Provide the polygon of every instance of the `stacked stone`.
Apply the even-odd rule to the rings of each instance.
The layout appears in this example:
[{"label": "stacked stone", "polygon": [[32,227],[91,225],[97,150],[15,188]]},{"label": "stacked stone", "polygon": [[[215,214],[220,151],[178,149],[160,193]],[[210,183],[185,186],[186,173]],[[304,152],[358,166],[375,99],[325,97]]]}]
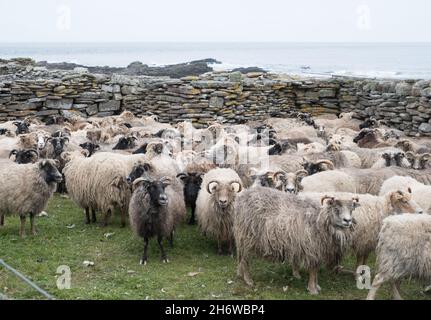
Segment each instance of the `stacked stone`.
[{"label": "stacked stone", "polygon": [[354,111],[358,118],[374,117],[380,120],[384,120],[392,127],[403,130],[410,135],[431,135],[431,81],[397,80],[379,80],[344,78],[312,79],[294,79],[277,75],[257,72],[242,74],[238,72],[214,72],[196,76],[190,76],[179,79],[160,77],[91,74],[86,70],[81,68],[71,71],[56,71],[37,67],[25,60],[0,62],[0,121],[14,120],[30,116],[45,117],[59,114],[67,116],[74,113],[84,117],[96,116],[101,117],[117,114],[126,109],[137,115],[157,114],[160,121],[173,123],[190,119],[198,127],[204,127],[221,116],[227,123],[238,123],[270,117],[286,117],[289,111],[294,109],[314,114],[335,113]]}]

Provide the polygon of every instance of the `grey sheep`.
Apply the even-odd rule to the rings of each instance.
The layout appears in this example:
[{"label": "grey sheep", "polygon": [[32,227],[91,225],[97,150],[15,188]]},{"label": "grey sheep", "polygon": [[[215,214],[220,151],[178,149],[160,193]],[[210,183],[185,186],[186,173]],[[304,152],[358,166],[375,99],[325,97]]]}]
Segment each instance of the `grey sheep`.
[{"label": "grey sheep", "polygon": [[312,201],[304,200],[295,195],[264,187],[255,187],[244,192],[238,196],[235,205],[234,234],[237,248],[238,268],[238,276],[242,277],[248,285],[252,286],[253,282],[248,270],[249,261],[252,254],[275,261],[289,263],[295,269],[302,266],[309,274],[308,291],[312,294],[318,294],[320,290],[317,280],[318,271],[322,264],[333,267],[339,262],[350,243],[352,223],[352,211],[359,206],[357,199],[341,200],[330,197],[322,197],[321,206]]},{"label": "grey sheep", "polygon": [[52,195],[56,189],[58,183],[62,181],[62,176],[57,168],[57,162],[53,160],[43,160],[33,164],[26,164],[22,165],[12,164],[0,168],[0,221],[4,222],[4,215],[9,214],[15,214],[19,215],[21,221],[20,234],[22,238],[25,234],[25,225],[26,217],[30,216],[31,231],[34,236],[36,232],[34,219],[36,215],[43,211]]}]

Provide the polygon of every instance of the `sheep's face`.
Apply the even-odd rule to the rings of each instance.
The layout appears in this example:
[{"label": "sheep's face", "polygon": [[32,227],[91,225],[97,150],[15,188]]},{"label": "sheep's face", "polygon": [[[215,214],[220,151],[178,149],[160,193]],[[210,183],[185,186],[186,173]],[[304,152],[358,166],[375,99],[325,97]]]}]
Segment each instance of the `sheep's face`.
[{"label": "sheep's face", "polygon": [[377,123],[376,119],[372,118],[368,119],[361,124],[360,125],[359,127],[361,130],[367,128],[371,128],[377,125]]},{"label": "sheep's face", "polygon": [[390,198],[391,204],[396,214],[409,213],[423,213],[423,211],[420,207],[412,198],[412,192],[410,188],[408,188],[407,192],[404,192],[400,190],[390,193]]},{"label": "sheep's face", "polygon": [[55,157],[57,157],[61,155],[61,154],[64,150],[64,146],[69,142],[69,138],[65,137],[52,137],[47,140],[51,143],[52,147],[53,145],[54,153]]},{"label": "sheep's face", "polygon": [[149,171],[151,170],[151,165],[147,163],[144,163],[142,164],[139,163],[135,165],[130,173],[126,179],[129,184],[133,183],[134,181],[143,176]]},{"label": "sheep's face", "polygon": [[263,187],[268,187],[272,188],[274,186],[272,178],[269,177],[268,173],[264,174],[260,174],[252,175],[250,176],[253,182],[252,187],[260,186]]},{"label": "sheep's face", "polygon": [[40,150],[44,149],[46,145],[46,143],[49,137],[45,134],[38,134],[37,137],[37,148]]},{"label": "sheep's face", "polygon": [[31,149],[29,150],[12,150],[9,155],[9,159],[13,154],[15,157],[15,162],[18,164],[25,164],[34,163],[38,160],[39,156],[36,150]]},{"label": "sheep's face", "polygon": [[88,157],[90,157],[98,150],[100,150],[100,146],[98,144],[90,143],[92,142],[88,142],[78,145],[83,149],[88,151]]},{"label": "sheep's face", "polygon": [[225,209],[232,205],[235,199],[237,193],[241,192],[242,188],[241,182],[234,181],[230,183],[221,183],[216,181],[212,181],[207,186],[207,190],[213,197],[216,203],[220,208]]},{"label": "sheep's face", "polygon": [[431,156],[431,155],[427,153],[425,154],[415,154],[412,152],[407,152],[406,156],[411,166],[414,170],[422,170],[426,169],[426,167]]},{"label": "sheep's face", "polygon": [[113,147],[113,150],[125,150],[134,148],[136,145],[135,143],[136,137],[135,137],[129,136],[131,137],[121,137],[116,145],[116,146]]},{"label": "sheep's face", "polygon": [[345,141],[345,137],[343,136],[334,134],[329,137],[326,150],[329,151],[338,151],[342,149],[343,144]]},{"label": "sheep's face", "polygon": [[156,180],[148,184],[147,189],[148,194],[150,195],[151,201],[154,204],[161,206],[167,206],[169,201],[168,197],[166,193],[165,189],[169,184],[169,183],[161,181]]},{"label": "sheep's face", "polygon": [[182,173],[177,176],[177,178],[181,179],[184,185],[184,193],[187,204],[191,205],[195,203],[198,196],[198,194],[201,188],[202,180],[202,176],[205,174],[201,173],[192,172],[190,173]]},{"label": "sheep's face", "polygon": [[405,158],[406,158],[405,154],[401,152],[396,152],[393,157],[394,159],[395,165],[399,167],[403,167],[404,166]]},{"label": "sheep's face", "polygon": [[58,169],[57,170],[58,163],[57,161],[51,160],[44,160],[39,162],[39,168],[41,172],[43,179],[48,183],[53,183],[51,182],[59,183],[63,180],[62,176]]},{"label": "sheep's face", "polygon": [[30,133],[29,132],[29,126],[24,122],[20,121],[16,121],[12,123],[17,127],[16,132],[17,135],[24,134]]},{"label": "sheep's face", "polygon": [[303,178],[308,175],[306,171],[304,170],[300,170],[295,173],[293,173],[277,172],[274,176],[274,187],[279,190],[287,192],[292,194],[296,194],[303,189],[301,183]]},{"label": "sheep's face", "polygon": [[328,213],[332,226],[338,229],[344,229],[351,228],[354,222],[353,221],[352,214],[355,209],[360,206],[358,198],[354,198],[350,200],[339,200],[333,197],[326,196],[322,198],[321,202],[322,204],[322,208]]},{"label": "sheep's face", "polygon": [[404,140],[397,142],[394,147],[402,149],[404,152],[408,152],[413,150],[413,147],[411,142],[407,140]]}]

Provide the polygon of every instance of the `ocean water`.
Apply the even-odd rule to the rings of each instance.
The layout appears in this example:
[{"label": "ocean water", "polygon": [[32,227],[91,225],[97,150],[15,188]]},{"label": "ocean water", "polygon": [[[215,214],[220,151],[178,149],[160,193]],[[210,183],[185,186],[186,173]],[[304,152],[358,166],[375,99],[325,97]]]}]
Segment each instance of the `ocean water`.
[{"label": "ocean water", "polygon": [[0,58],[25,57],[30,57],[38,61],[45,60],[49,62],[71,62],[91,66],[125,66],[134,61],[140,61],[149,65],[161,65],[172,64],[207,58],[215,58],[223,63],[212,66],[217,70],[227,70],[239,67],[258,66],[273,72],[293,74],[319,75],[326,76],[334,75],[357,76],[375,78],[400,78],[431,79],[431,43],[298,43],[161,43],[76,43],[0,44]]}]

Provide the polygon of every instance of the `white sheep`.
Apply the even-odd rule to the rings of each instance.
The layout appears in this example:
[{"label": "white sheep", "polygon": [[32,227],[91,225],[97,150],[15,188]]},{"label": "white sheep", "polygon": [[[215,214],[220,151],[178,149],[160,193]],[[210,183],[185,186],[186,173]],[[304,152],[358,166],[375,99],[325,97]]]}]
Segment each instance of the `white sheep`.
[{"label": "white sheep", "polygon": [[415,279],[429,281],[431,278],[431,215],[418,215],[404,214],[386,218],[383,222],[383,225],[379,235],[376,264],[377,266],[377,272],[367,297],[368,300],[374,300],[378,289],[386,282],[390,282],[392,286],[392,294],[394,299],[402,299],[400,292],[400,284],[403,279]]},{"label": "white sheep", "polygon": [[218,243],[218,253],[222,254],[222,244],[228,243],[228,253],[232,253],[233,245],[233,230],[234,202],[237,194],[241,192],[243,188],[242,180],[233,169],[217,168],[206,173],[203,179],[196,203],[196,215],[200,229],[207,235],[216,238]]}]

